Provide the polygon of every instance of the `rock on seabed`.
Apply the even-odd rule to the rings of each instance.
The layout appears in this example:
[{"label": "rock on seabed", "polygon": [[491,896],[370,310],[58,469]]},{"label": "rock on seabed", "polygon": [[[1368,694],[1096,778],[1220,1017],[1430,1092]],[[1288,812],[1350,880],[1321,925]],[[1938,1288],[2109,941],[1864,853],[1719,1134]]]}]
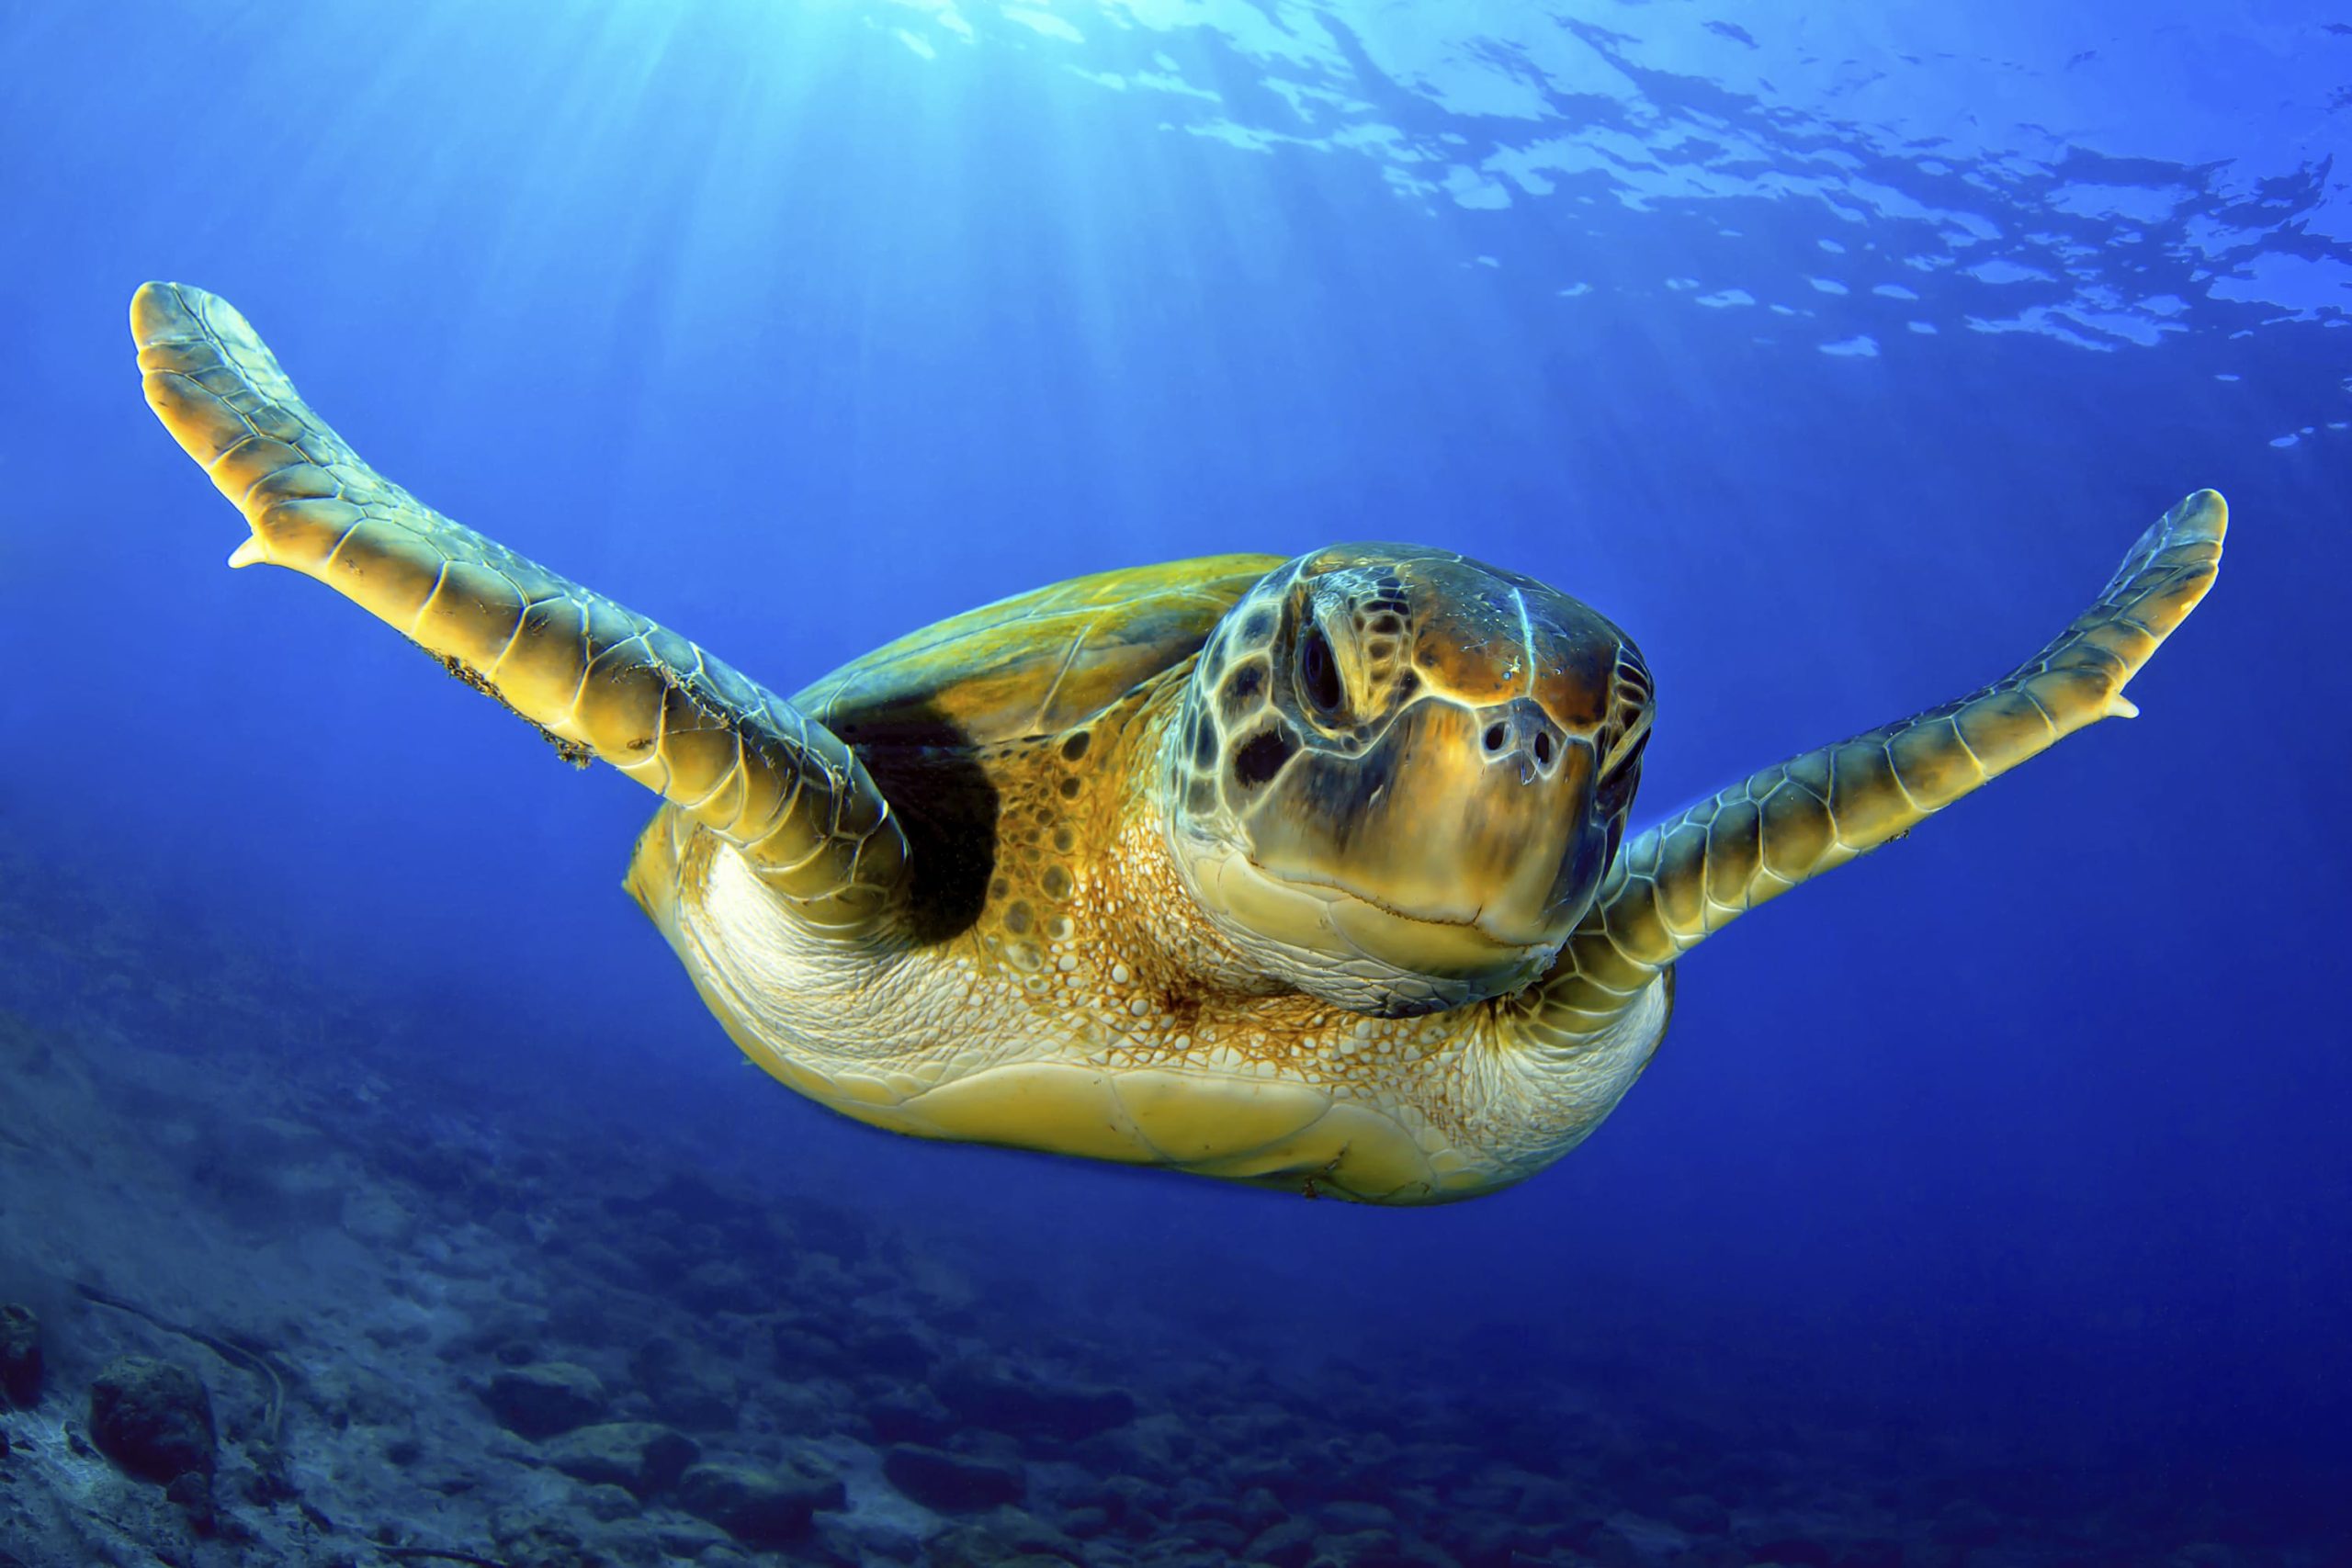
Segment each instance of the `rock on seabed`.
[{"label": "rock on seabed", "polygon": [[701,1456],[701,1448],[691,1439],[657,1423],[622,1422],[585,1426],[551,1437],[542,1445],[541,1453],[546,1464],[590,1485],[609,1484],[622,1486],[639,1498],[667,1491]]},{"label": "rock on seabed", "polygon": [[28,1408],[39,1403],[42,1380],[43,1365],[38,1317],[29,1308],[17,1303],[0,1303],[0,1395],[8,1403]]},{"label": "rock on seabed", "polygon": [[588,1369],[567,1361],[541,1361],[502,1370],[492,1376],[481,1397],[502,1425],[525,1437],[542,1439],[594,1422],[607,1409],[608,1400],[602,1382]]},{"label": "rock on seabed", "polygon": [[140,1356],[124,1356],[111,1362],[92,1383],[89,1406],[90,1435],[97,1449],[130,1475],[166,1484],[187,1473],[210,1474],[217,1460],[217,1438],[209,1397],[204,1384],[185,1367]]},{"label": "rock on seabed", "polygon": [[749,1545],[775,1545],[796,1540],[808,1531],[817,1509],[840,1509],[846,1501],[846,1490],[840,1479],[789,1464],[774,1471],[730,1462],[695,1464],[685,1471],[677,1484],[678,1502],[685,1510],[718,1526]]},{"label": "rock on seabed", "polygon": [[912,1500],[943,1511],[964,1511],[1018,1502],[1026,1495],[1026,1477],[1019,1464],[914,1444],[899,1444],[888,1450],[883,1463],[884,1473],[894,1487]]}]

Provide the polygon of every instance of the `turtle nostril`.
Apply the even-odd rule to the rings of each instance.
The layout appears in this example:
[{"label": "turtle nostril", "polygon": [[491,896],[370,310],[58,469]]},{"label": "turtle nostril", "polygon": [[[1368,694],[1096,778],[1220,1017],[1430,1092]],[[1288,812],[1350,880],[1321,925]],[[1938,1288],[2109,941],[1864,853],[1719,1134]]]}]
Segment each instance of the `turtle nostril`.
[{"label": "turtle nostril", "polygon": [[1489,751],[1498,751],[1502,749],[1506,739],[1506,729],[1502,724],[1497,723],[1490,726],[1486,731],[1484,737],[1484,746]]},{"label": "turtle nostril", "polygon": [[1552,740],[1548,734],[1540,733],[1534,738],[1533,748],[1535,759],[1539,765],[1548,766],[1553,759],[1554,750]]}]

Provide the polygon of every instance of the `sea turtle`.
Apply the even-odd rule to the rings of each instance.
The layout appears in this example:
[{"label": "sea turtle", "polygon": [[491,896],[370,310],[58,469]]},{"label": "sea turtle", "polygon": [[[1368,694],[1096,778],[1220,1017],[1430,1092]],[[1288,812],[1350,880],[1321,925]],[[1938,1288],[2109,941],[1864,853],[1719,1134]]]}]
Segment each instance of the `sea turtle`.
[{"label": "sea turtle", "polygon": [[1464,1199],[1523,1180],[1583,1140],[1642,1072],[1667,1027],[1678,959],[1743,912],[1882,843],[2083,726],[2135,712],[2121,690],[2215,579],[2227,511],[2212,491],[2192,493],[2142,535],[2095,604],[2018,671],[1963,699],[1771,766],[1639,833],[1623,837],[1652,719],[1652,682],[1633,640],[1593,609],[1532,579],[1433,547],[1347,543],[1294,557],[1228,555],[1080,577],[903,636],[784,700],[668,630],[447,519],[379,476],[310,410],[237,310],[193,287],[150,283],[130,308],[148,400],[253,527],[230,563],[272,562],[313,576],[386,621],[582,761],[597,756],[663,796],[625,878],[740,1048],[785,1084],[853,1118],[898,1132],[1165,1167],[1277,1189],[1398,1205]]}]

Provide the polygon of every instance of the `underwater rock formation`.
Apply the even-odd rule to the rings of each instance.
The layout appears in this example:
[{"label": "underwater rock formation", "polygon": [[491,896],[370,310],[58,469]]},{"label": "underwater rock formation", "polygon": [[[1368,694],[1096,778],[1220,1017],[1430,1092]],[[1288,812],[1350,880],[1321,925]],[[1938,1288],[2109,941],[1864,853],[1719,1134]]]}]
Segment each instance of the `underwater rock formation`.
[{"label": "underwater rock formation", "polygon": [[1018,1372],[999,1360],[991,1362],[962,1361],[942,1369],[931,1381],[931,1387],[946,1407],[965,1423],[1016,1435],[1077,1440],[1133,1421],[1137,1412],[1134,1397],[1124,1390],[1107,1387],[1055,1384]]},{"label": "underwater rock formation", "polygon": [[543,1361],[502,1370],[492,1378],[481,1397],[502,1425],[524,1437],[546,1438],[594,1422],[607,1409],[608,1398],[602,1382],[587,1368],[566,1361]]},{"label": "underwater rock formation", "polygon": [[1026,1479],[1019,1463],[912,1444],[900,1444],[888,1450],[883,1470],[892,1484],[910,1498],[942,1511],[969,1510],[1021,1501],[1026,1491]]},{"label": "underwater rock formation", "polygon": [[699,1444],[670,1428],[654,1423],[619,1422],[582,1427],[548,1439],[540,1451],[548,1466],[586,1483],[619,1485],[642,1499],[669,1490],[701,1456]]},{"label": "underwater rock formation", "polygon": [[96,1448],[130,1475],[167,1485],[188,1474],[209,1475],[216,1463],[218,1443],[209,1395],[200,1379],[182,1366],[141,1356],[123,1356],[109,1363],[90,1386],[89,1433]]},{"label": "underwater rock formation", "polygon": [[0,1399],[27,1409],[40,1403],[43,1364],[38,1317],[29,1308],[17,1303],[0,1303]]},{"label": "underwater rock formation", "polygon": [[683,1507],[751,1544],[775,1544],[793,1540],[809,1530],[816,1510],[842,1508],[847,1498],[842,1482],[794,1461],[770,1471],[735,1463],[700,1463],[686,1470],[677,1484]]}]

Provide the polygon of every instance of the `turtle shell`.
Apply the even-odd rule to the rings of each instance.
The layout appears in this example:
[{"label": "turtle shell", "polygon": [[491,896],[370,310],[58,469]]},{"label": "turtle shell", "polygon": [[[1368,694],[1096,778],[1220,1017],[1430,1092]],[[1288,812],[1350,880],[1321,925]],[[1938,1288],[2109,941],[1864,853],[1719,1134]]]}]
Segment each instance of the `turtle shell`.
[{"label": "turtle shell", "polygon": [[791,698],[795,706],[853,746],[979,746],[1059,733],[1086,721],[1139,683],[1197,652],[1224,615],[1283,558],[1237,553],[1096,573],[1030,591],[928,626],[871,651],[813,682]]}]

